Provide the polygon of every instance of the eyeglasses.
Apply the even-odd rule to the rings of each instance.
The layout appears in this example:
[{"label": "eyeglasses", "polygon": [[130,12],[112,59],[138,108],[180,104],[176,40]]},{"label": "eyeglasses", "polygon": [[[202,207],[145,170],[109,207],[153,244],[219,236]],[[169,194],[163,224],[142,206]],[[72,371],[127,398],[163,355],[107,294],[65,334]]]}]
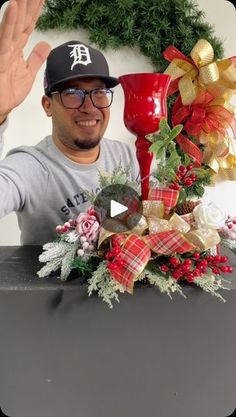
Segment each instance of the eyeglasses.
[{"label": "eyeglasses", "polygon": [[100,109],[109,107],[112,103],[113,97],[113,91],[108,88],[96,88],[92,90],[88,91],[83,89],[71,88],[67,88],[67,89],[60,91],[51,92],[51,95],[59,94],[62,103],[65,108],[72,109],[76,109],[80,108],[83,104],[85,100],[86,95],[89,95],[90,98],[94,107]]}]

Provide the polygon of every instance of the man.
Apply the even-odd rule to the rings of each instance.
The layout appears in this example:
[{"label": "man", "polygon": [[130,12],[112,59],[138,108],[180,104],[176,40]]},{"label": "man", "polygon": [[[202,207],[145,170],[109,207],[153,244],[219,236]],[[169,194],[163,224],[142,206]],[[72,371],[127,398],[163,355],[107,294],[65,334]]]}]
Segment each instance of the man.
[{"label": "man", "polygon": [[87,208],[89,203],[83,190],[98,191],[98,168],[111,172],[121,163],[123,167],[130,167],[132,179],[136,179],[138,172],[136,160],[128,146],[121,142],[108,140],[102,137],[108,124],[113,94],[111,89],[119,83],[118,79],[110,76],[107,62],[102,53],[78,41],[67,42],[51,51],[48,44],[41,42],[34,48],[26,62],[23,57],[23,49],[31,32],[34,28],[43,4],[44,0],[10,0],[0,27],[0,136],[5,131],[7,115],[24,100],[31,88],[38,69],[47,57],[44,84],[45,93],[42,99],[42,104],[47,116],[52,118],[52,135],[47,137],[34,147],[26,146],[12,150],[0,164],[0,218],[12,211],[16,211],[21,232],[21,242],[26,245],[44,243],[55,238],[55,226],[63,223]]}]

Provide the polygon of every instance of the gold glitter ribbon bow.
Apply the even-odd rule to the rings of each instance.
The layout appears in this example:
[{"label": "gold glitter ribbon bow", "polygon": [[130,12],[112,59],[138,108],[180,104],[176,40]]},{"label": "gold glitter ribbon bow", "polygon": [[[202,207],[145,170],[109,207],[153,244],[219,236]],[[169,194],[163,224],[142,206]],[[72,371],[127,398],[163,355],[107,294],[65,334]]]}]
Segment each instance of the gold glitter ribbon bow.
[{"label": "gold glitter ribbon bow", "polygon": [[227,180],[236,181],[236,144],[235,139],[228,138],[221,139],[220,135],[216,133],[216,134],[207,135],[207,137],[201,136],[201,143],[206,144],[206,147],[204,153],[203,162],[205,163],[213,170],[214,174],[212,178],[212,184],[220,180]]},{"label": "gold glitter ribbon bow", "polygon": [[[172,120],[173,125],[183,123],[184,127],[183,129],[187,134],[195,137],[198,141],[198,146],[201,142],[205,147],[202,156],[202,162],[208,165],[218,177],[217,180],[221,178],[234,180],[236,179],[235,172],[236,163],[235,152],[235,140],[230,139],[228,131],[230,129],[234,137],[236,137],[236,121],[234,117],[234,108],[223,98],[219,98],[215,99],[212,95],[205,91],[197,97],[197,99],[189,106],[183,106],[179,95],[173,107]],[[197,144],[192,144],[186,136],[182,135],[185,147],[184,149],[178,138],[176,140],[184,151],[189,155],[194,156],[188,150],[187,146],[189,142],[193,146],[198,149]],[[214,177],[212,182],[216,182],[216,177]]]},{"label": "gold glitter ribbon bow", "polygon": [[214,52],[210,43],[204,39],[200,39],[195,45],[190,53],[190,59],[183,54],[178,49],[171,45],[164,51],[163,55],[167,60],[171,62],[164,73],[170,75],[172,79],[170,86],[169,93],[170,95],[179,90],[183,105],[190,105],[196,98],[201,91],[207,89],[214,97],[218,97],[224,95],[229,98],[236,92],[236,71],[232,59],[226,59],[219,61],[214,61]]}]

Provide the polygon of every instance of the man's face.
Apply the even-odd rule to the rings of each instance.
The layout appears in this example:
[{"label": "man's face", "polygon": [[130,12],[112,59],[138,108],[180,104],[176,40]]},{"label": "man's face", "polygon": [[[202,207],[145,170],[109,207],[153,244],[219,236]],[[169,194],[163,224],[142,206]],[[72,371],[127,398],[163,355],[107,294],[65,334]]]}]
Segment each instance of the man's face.
[{"label": "man's face", "polygon": [[[68,109],[63,106],[59,94],[54,94],[50,97],[43,96],[42,103],[47,115],[52,117],[53,131],[53,137],[56,143],[60,143],[72,150],[82,150],[91,149],[97,146],[102,138],[109,122],[110,112],[109,107],[101,109],[95,108],[88,94],[86,96],[83,105],[77,109]],[[105,85],[102,80],[96,79],[82,79],[70,81],[60,86],[60,91],[70,87],[75,87],[79,89],[83,89],[89,91],[98,88],[103,88]]]}]

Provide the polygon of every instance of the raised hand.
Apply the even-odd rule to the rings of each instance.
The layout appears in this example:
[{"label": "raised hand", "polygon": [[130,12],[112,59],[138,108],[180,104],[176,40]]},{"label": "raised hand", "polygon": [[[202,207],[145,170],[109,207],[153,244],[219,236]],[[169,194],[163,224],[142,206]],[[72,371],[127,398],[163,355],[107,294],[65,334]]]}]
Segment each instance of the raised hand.
[{"label": "raised hand", "polygon": [[43,6],[44,0],[10,0],[9,4],[5,11],[0,27],[0,123],[12,109],[18,106],[25,98],[28,94],[32,86],[37,73],[39,69],[47,57],[50,51],[50,46],[44,42],[40,42],[35,46],[26,60],[23,55],[23,49],[26,44],[28,39],[34,28]]}]

